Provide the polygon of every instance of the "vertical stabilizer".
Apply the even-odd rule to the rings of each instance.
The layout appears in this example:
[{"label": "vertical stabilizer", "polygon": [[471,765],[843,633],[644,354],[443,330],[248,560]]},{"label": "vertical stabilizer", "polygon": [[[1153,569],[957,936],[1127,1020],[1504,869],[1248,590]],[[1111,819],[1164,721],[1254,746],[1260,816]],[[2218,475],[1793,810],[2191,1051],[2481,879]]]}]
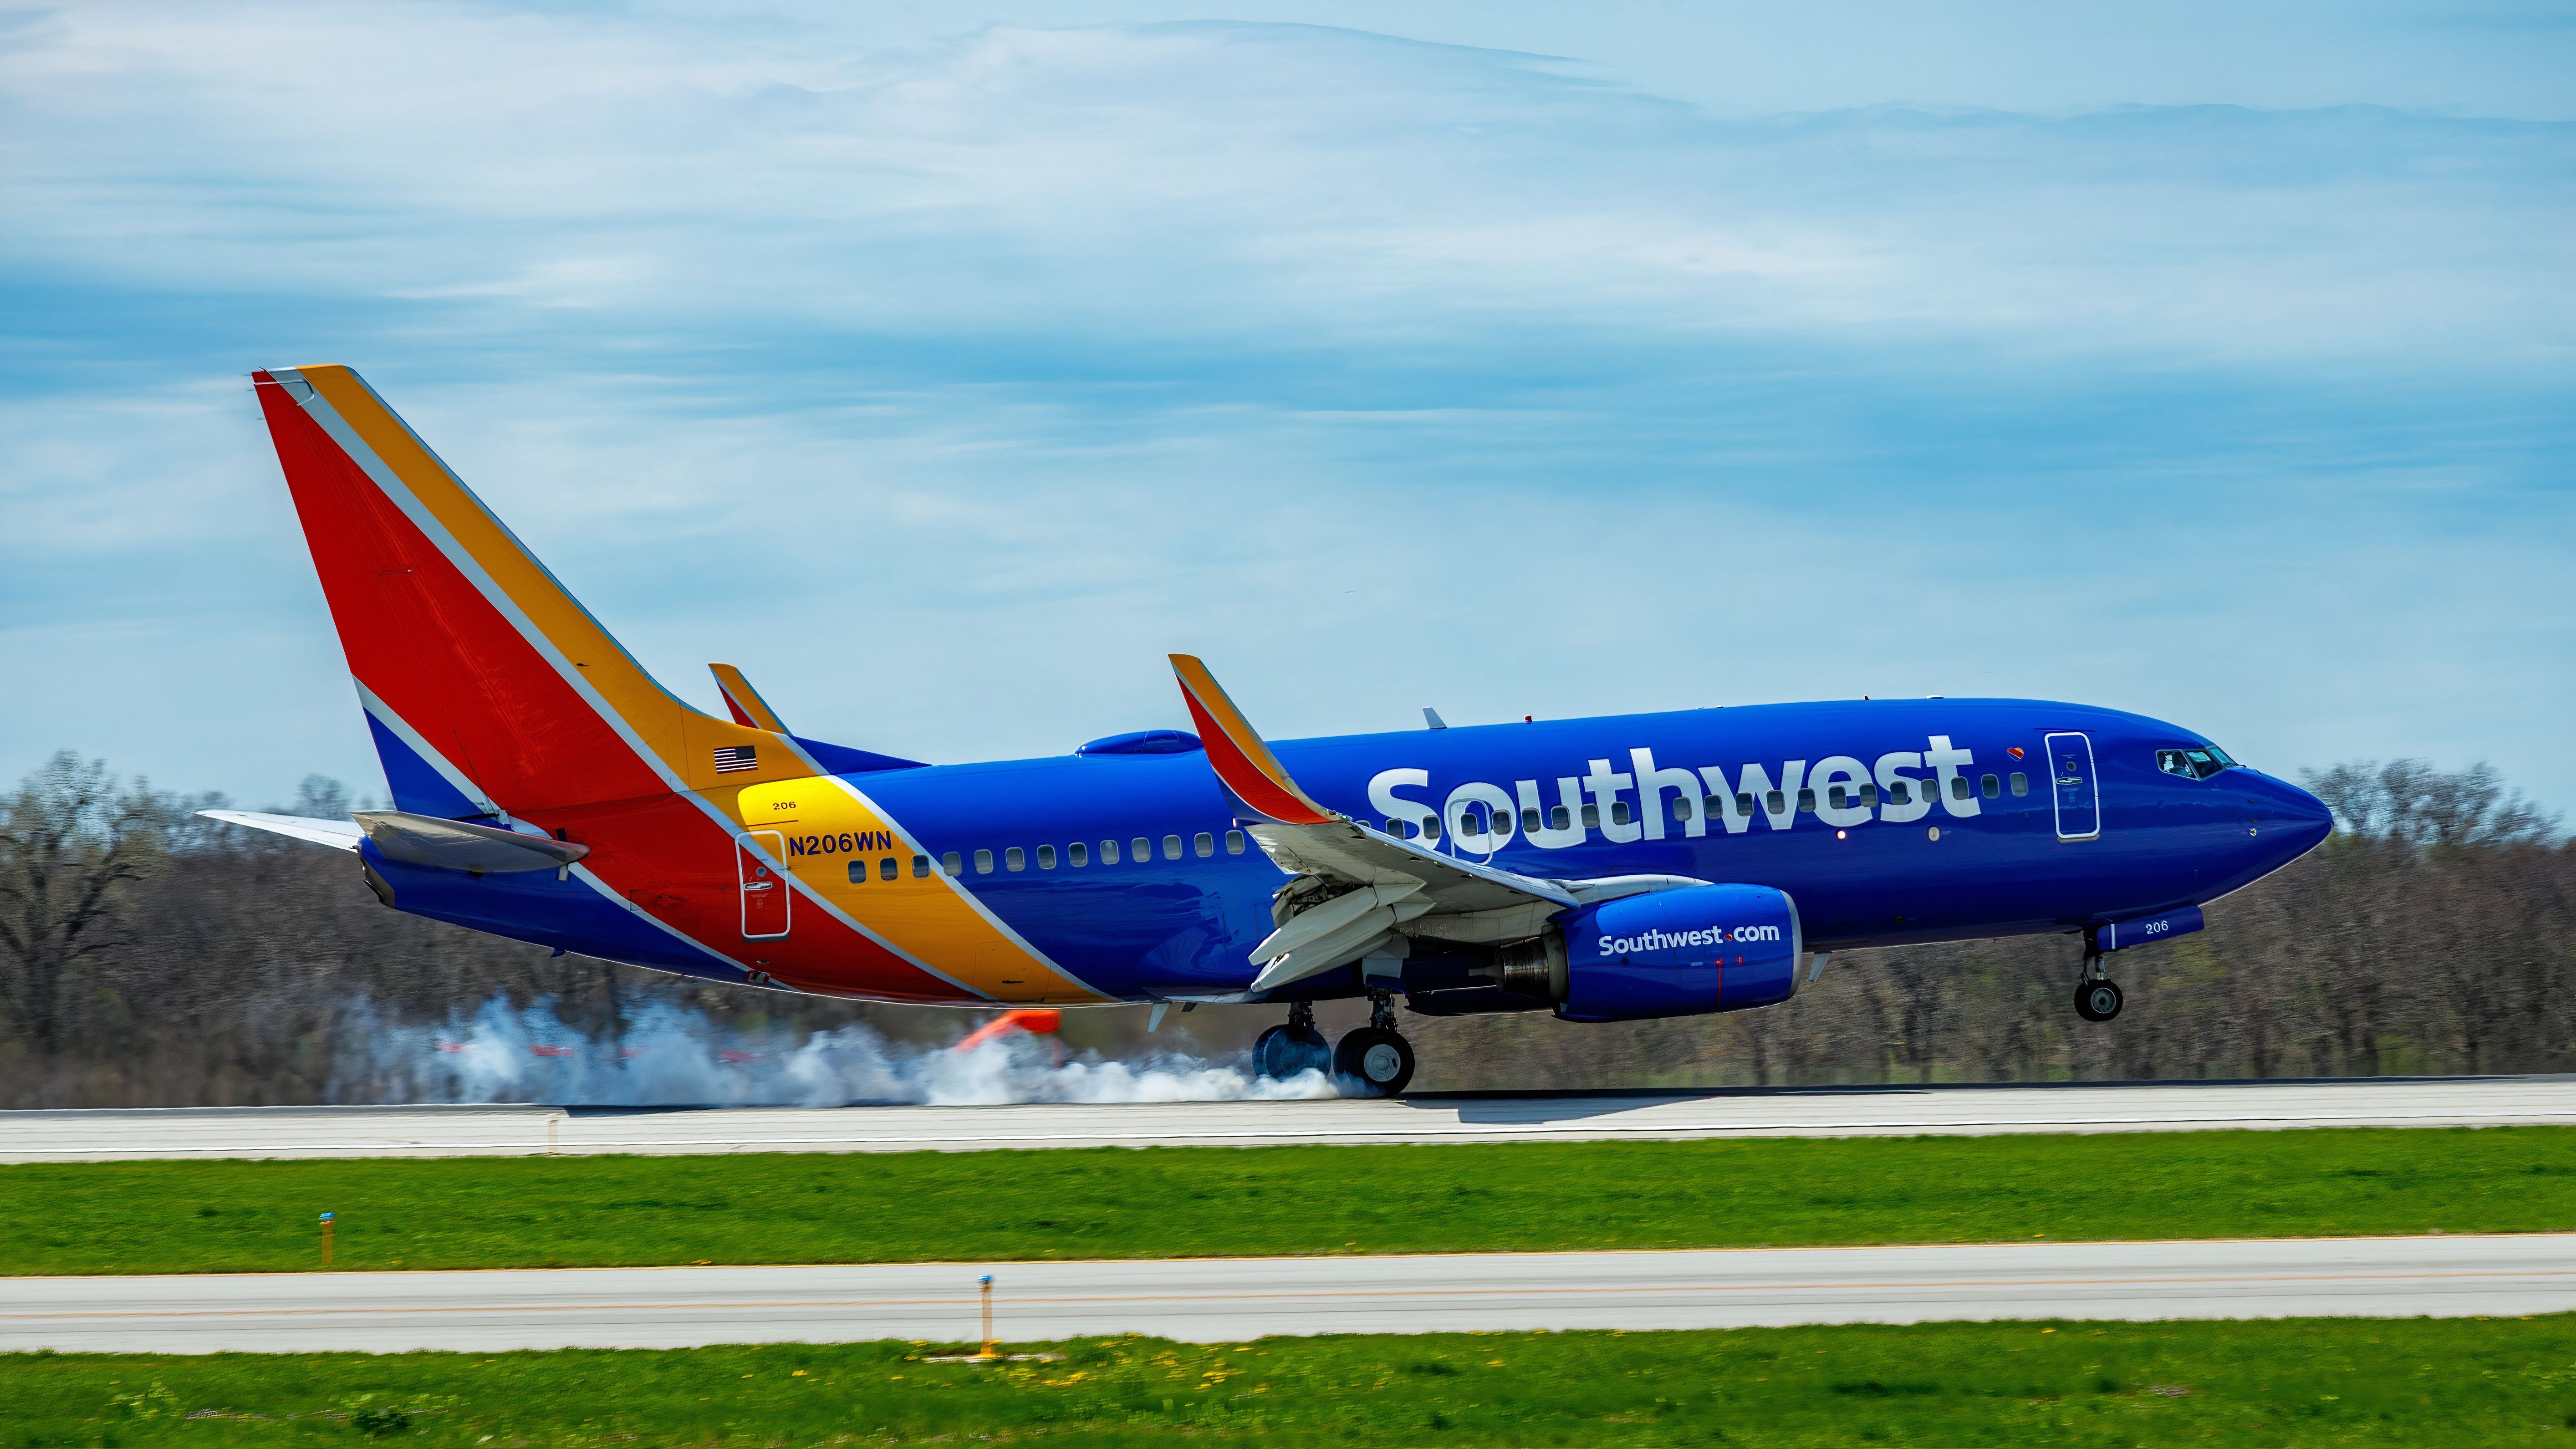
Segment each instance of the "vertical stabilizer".
[{"label": "vertical stabilizer", "polygon": [[370,388],[348,367],[326,366],[255,373],[259,397],[398,804],[423,814],[487,814],[749,784],[806,774],[812,768],[777,732],[708,717],[665,691]]}]

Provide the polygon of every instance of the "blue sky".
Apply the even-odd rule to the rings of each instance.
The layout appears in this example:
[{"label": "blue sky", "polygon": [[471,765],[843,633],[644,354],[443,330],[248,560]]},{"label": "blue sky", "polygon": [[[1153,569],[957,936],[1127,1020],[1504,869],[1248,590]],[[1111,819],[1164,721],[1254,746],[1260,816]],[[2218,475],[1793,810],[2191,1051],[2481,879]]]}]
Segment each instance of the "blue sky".
[{"label": "blue sky", "polygon": [[332,6],[85,3],[0,16],[0,590],[0,773],[72,746],[172,785],[275,801],[310,770],[377,787],[364,733],[243,375],[262,364],[355,364],[665,681],[712,706],[704,660],[739,662],[805,733],[935,760],[1057,753],[1092,735],[1185,721],[1161,656],[1202,652],[1266,731],[1283,736],[1454,722],[1867,694],[2035,694],[2175,718],[2281,773],[2362,755],[2491,761],[2554,806],[2576,805],[2576,587],[2576,26],[2565,7],[2164,6],[2106,19],[2048,6],[1503,5]]}]

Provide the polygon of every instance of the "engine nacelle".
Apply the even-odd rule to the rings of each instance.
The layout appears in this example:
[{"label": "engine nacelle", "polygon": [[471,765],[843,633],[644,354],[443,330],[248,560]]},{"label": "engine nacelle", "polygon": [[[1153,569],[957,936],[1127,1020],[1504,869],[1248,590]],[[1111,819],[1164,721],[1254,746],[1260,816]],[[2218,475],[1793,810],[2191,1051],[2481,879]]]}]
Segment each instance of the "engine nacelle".
[{"label": "engine nacelle", "polygon": [[1718,884],[1636,895],[1584,907],[1559,918],[1565,950],[1559,1015],[1568,1019],[1602,1021],[1710,1013],[1766,1006],[1794,995],[1804,942],[1795,905],[1785,893],[1765,886]]}]

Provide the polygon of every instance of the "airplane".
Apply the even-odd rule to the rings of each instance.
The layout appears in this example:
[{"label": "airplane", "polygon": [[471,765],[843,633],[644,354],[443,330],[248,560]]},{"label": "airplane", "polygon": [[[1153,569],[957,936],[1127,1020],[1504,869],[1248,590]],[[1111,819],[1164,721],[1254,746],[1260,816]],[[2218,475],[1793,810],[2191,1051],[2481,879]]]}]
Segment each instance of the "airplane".
[{"label": "airplane", "polygon": [[[1692,1016],[1787,1002],[1841,950],[2049,933],[2080,937],[2074,1007],[2085,1021],[2110,1021],[2123,1004],[2104,957],[2202,929],[2204,905],[2293,861],[2331,833],[2325,805],[2183,727],[2105,707],[2022,699],[1865,699],[1449,727],[1268,742],[1197,657],[1170,656],[1192,731],[1154,727],[1093,740],[1060,757],[940,766],[794,734],[737,668],[714,665],[726,715],[700,711],[659,685],[351,368],[260,370],[252,378],[389,785],[392,807],[334,821],[213,810],[217,818],[346,850],[385,906],[564,952],[751,987],[890,1002],[993,1009],[1125,1005],[1261,1004],[1287,1012],[1254,1046],[1255,1067],[1276,1078],[1321,1069],[1354,1095],[1402,1092],[1415,1067],[1394,1008],[1430,1018],[1541,1010],[1581,1023]],[[1315,1024],[1315,1002],[1365,998],[1370,1021],[1329,1045]]]}]

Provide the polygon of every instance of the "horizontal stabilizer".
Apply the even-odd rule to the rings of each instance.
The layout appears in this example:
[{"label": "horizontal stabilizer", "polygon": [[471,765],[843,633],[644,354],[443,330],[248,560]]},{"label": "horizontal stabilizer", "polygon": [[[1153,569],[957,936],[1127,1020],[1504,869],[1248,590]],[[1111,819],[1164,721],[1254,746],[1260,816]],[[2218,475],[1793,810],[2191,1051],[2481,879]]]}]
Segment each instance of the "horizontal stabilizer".
[{"label": "horizontal stabilizer", "polygon": [[793,735],[777,713],[735,665],[711,662],[708,666],[717,682],[727,710],[736,723],[785,736],[821,773],[843,775],[895,769],[921,768],[923,762],[830,744]]},{"label": "horizontal stabilizer", "polygon": [[404,863],[480,874],[519,872],[566,867],[589,854],[589,847],[536,835],[523,835],[501,828],[394,811],[357,811],[352,818],[386,858]]},{"label": "horizontal stabilizer", "polygon": [[781,719],[735,665],[711,662],[708,667],[715,678],[729,713],[737,723],[782,734],[791,733]]},{"label": "horizontal stabilizer", "polygon": [[244,811],[214,809],[195,812],[201,816],[354,852],[363,837],[362,829],[353,821],[321,819]]}]

